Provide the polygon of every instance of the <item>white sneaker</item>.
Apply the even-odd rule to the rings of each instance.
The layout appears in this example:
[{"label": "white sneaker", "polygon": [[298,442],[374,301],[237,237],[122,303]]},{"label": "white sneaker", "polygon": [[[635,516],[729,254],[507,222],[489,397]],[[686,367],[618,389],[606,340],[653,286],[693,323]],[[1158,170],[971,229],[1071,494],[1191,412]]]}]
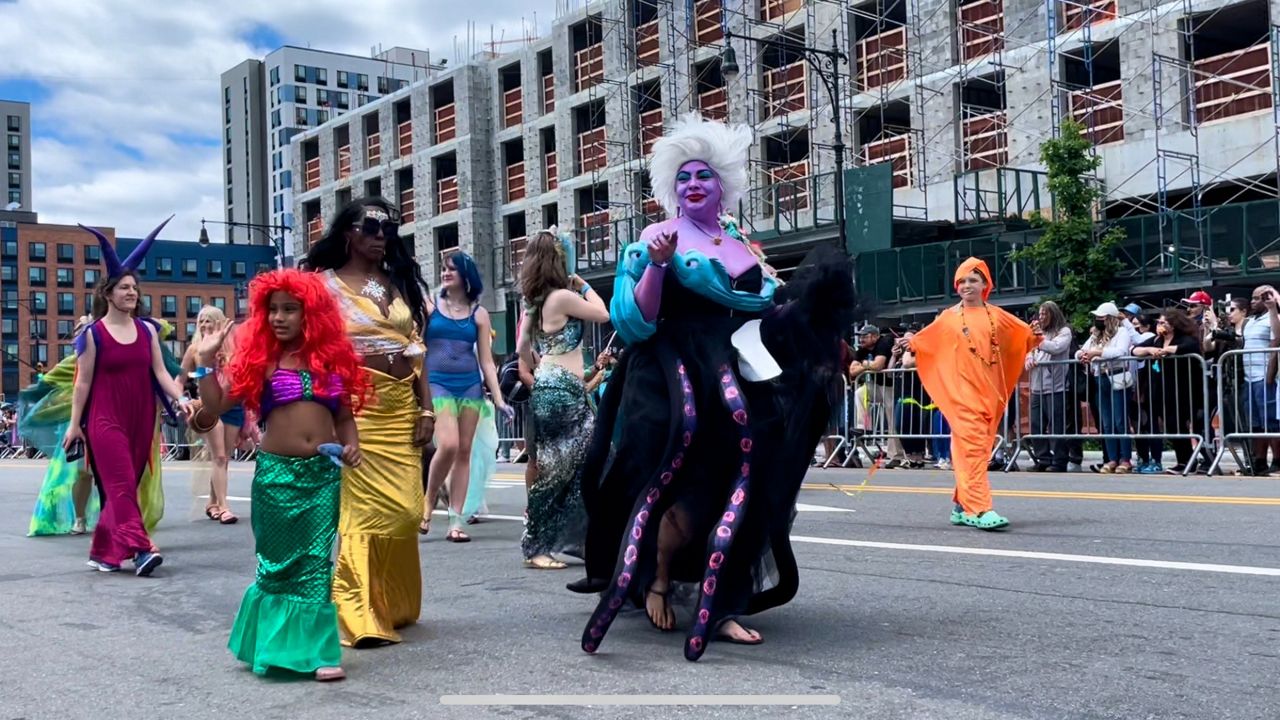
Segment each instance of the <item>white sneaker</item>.
[{"label": "white sneaker", "polygon": [[70,531],[70,535],[82,535],[87,533],[87,526],[84,518],[76,518]]},{"label": "white sneaker", "polygon": [[945,459],[940,461],[937,465],[938,469],[948,471],[952,470],[952,465],[950,461]]}]

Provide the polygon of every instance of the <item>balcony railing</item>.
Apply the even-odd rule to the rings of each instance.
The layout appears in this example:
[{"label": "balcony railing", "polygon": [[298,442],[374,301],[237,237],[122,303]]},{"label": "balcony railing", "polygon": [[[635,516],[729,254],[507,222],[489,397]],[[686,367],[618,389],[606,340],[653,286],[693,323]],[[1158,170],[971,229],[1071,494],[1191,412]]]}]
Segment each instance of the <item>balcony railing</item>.
[{"label": "balcony railing", "polygon": [[337,155],[338,159],[337,168],[337,179],[341,180],[350,176],[352,167],[352,157],[350,145],[344,145],[338,148]]},{"label": "balcony railing", "polygon": [[663,110],[659,108],[641,113],[639,117],[640,133],[640,157],[646,157],[651,153],[653,145],[663,135]]},{"label": "balcony railing", "polygon": [[609,210],[601,210],[584,214],[579,217],[577,234],[578,244],[578,253],[580,257],[597,257],[607,254],[612,249],[609,242],[610,236]]},{"label": "balcony railing", "polygon": [[518,279],[520,270],[527,244],[527,237],[523,236],[515,238],[508,239],[508,252],[510,277],[514,279]]},{"label": "balcony railing", "polygon": [[728,119],[727,91],[724,87],[712,89],[699,94],[698,105],[701,115],[705,118],[711,120],[724,121]]},{"label": "balcony railing", "polygon": [[523,122],[522,103],[522,87],[515,87],[505,92],[503,96],[503,106],[504,110],[503,119],[503,128],[517,127]]},{"label": "balcony railing", "polygon": [[894,189],[911,186],[913,179],[913,156],[911,138],[910,134],[899,134],[885,137],[862,145],[863,162],[867,164],[887,162],[892,163],[893,175],[892,185]]},{"label": "balcony railing", "polygon": [[1124,140],[1123,94],[1122,81],[1118,80],[1094,86],[1092,89],[1079,90],[1068,93],[1071,117],[1085,127],[1093,143],[1099,145]]},{"label": "balcony railing", "polygon": [[373,167],[380,164],[381,158],[380,134],[375,132],[368,135],[366,141],[366,167]]},{"label": "balcony railing", "polygon": [[657,199],[650,197],[642,198],[641,207],[641,213],[647,222],[658,222],[665,218],[665,211]]},{"label": "balcony railing", "polygon": [[1079,29],[1085,26],[1101,23],[1114,19],[1117,15],[1116,0],[1074,0],[1063,3],[1063,31],[1067,32]]},{"label": "balcony railing", "polygon": [[762,20],[769,21],[774,21],[779,20],[790,14],[802,8],[804,0],[760,0],[760,15]]},{"label": "balcony railing", "polygon": [[906,29],[902,25],[859,41],[857,51],[857,77],[858,89],[863,92],[900,81],[907,76]]},{"label": "balcony railing", "polygon": [[701,46],[720,42],[723,38],[722,15],[722,5],[721,0],[698,0],[694,5],[694,44]]},{"label": "balcony railing", "polygon": [[579,51],[575,52],[574,76],[575,80],[575,91],[580,92],[601,82],[604,76],[603,44],[597,43]]},{"label": "balcony railing", "polygon": [[454,139],[456,136],[456,106],[452,103],[437,108],[434,113],[435,121],[435,143],[441,143]]},{"label": "balcony railing", "polygon": [[1196,61],[1193,66],[1195,109],[1197,123],[1204,123],[1271,108],[1272,102],[1270,44],[1265,42],[1260,44]]},{"label": "balcony railing", "polygon": [[962,130],[963,156],[963,167],[964,171],[1001,167],[1007,164],[1008,157],[1007,146],[1007,115],[1005,111],[996,111],[980,115],[972,116],[964,120]]},{"label": "balcony railing", "polygon": [[400,192],[400,207],[401,225],[407,225],[414,222],[415,216],[415,196],[413,187],[403,188]]},{"label": "balcony railing", "polygon": [[764,74],[764,86],[766,106],[766,117],[774,117],[804,109],[807,105],[807,75],[805,63],[801,61],[779,68],[766,70]]},{"label": "balcony railing", "polygon": [[640,25],[636,29],[635,52],[637,66],[644,67],[658,64],[660,57],[660,50],[658,21],[656,19]]},{"label": "balcony railing", "polygon": [[542,77],[542,94],[543,114],[549,114],[553,112],[555,108],[555,81],[554,74],[549,74]]},{"label": "balcony railing", "polygon": [[407,120],[399,124],[398,129],[398,141],[399,157],[403,158],[410,157],[413,151],[412,132],[412,121]]},{"label": "balcony railing", "polygon": [[546,180],[545,192],[549,192],[558,188],[558,168],[556,151],[552,151],[544,154],[544,173]]},{"label": "balcony railing", "polygon": [[976,0],[959,6],[959,16],[958,29],[961,60],[966,62],[995,52],[1004,48],[1004,23],[1003,0]]},{"label": "balcony railing", "polygon": [[506,202],[512,202],[526,198],[525,162],[519,162],[507,166],[506,171],[505,186]]},{"label": "balcony railing", "polygon": [[317,215],[307,222],[307,238],[309,245],[313,245],[323,237],[324,229],[324,222],[322,216]]},{"label": "balcony railing", "polygon": [[458,210],[459,204],[459,194],[457,180],[457,176],[453,176],[441,179],[437,183],[437,214],[441,214]]},{"label": "balcony railing", "polygon": [[606,139],[605,128],[597,128],[579,134],[578,139],[579,154],[578,161],[579,165],[578,174],[582,174],[604,168],[607,164]]},{"label": "balcony railing", "polygon": [[320,183],[320,158],[316,157],[305,162],[304,190],[309,191],[319,187]]}]

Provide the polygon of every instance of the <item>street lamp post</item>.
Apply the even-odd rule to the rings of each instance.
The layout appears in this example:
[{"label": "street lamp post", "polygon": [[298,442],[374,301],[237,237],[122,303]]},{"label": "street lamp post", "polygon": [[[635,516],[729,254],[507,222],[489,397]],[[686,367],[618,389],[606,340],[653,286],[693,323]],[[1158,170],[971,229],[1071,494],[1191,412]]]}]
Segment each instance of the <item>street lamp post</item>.
[{"label": "street lamp post", "polygon": [[721,64],[721,74],[728,80],[740,73],[734,51],[728,40],[735,38],[782,50],[801,54],[822,82],[828,93],[833,115],[834,131],[833,147],[836,167],[834,188],[836,197],[835,218],[842,247],[847,247],[845,235],[844,159],[845,149],[841,109],[838,64],[842,62],[848,63],[847,55],[839,49],[837,30],[832,29],[832,48],[828,50],[770,38],[760,38],[736,33],[726,30],[724,34],[726,42]]},{"label": "street lamp post", "polygon": [[[222,225],[235,228],[243,228],[261,231],[273,246],[276,252],[276,260],[277,268],[283,268],[285,259],[284,240],[283,232],[292,232],[292,227],[284,225],[263,224],[233,221],[209,221],[201,218],[201,228],[198,240],[199,245],[206,247],[211,243],[206,224]],[[280,231],[279,235],[272,235],[270,231]]]}]

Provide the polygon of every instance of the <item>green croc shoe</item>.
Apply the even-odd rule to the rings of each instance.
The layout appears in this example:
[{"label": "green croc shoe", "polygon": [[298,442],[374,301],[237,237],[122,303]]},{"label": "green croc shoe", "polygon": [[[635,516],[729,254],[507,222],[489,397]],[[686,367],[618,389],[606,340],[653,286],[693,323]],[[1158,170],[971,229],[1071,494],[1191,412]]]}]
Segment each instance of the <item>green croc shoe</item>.
[{"label": "green croc shoe", "polygon": [[953,525],[960,526],[965,524],[963,509],[960,505],[955,505],[950,516],[950,523]]},{"label": "green croc shoe", "polygon": [[1009,521],[992,510],[990,510],[976,516],[967,513],[963,513],[961,518],[964,525],[977,528],[983,530],[990,531],[1003,529],[1009,526]]}]

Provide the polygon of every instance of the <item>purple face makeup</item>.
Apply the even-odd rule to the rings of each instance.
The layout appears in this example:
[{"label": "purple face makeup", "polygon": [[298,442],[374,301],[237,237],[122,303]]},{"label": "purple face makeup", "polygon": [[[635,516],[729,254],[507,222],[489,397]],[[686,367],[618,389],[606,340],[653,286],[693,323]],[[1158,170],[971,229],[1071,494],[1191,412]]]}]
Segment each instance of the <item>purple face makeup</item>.
[{"label": "purple face makeup", "polygon": [[708,164],[702,161],[694,160],[682,165],[676,175],[675,189],[679,204],[682,213],[693,217],[713,219],[719,214],[723,193],[720,181]]}]

